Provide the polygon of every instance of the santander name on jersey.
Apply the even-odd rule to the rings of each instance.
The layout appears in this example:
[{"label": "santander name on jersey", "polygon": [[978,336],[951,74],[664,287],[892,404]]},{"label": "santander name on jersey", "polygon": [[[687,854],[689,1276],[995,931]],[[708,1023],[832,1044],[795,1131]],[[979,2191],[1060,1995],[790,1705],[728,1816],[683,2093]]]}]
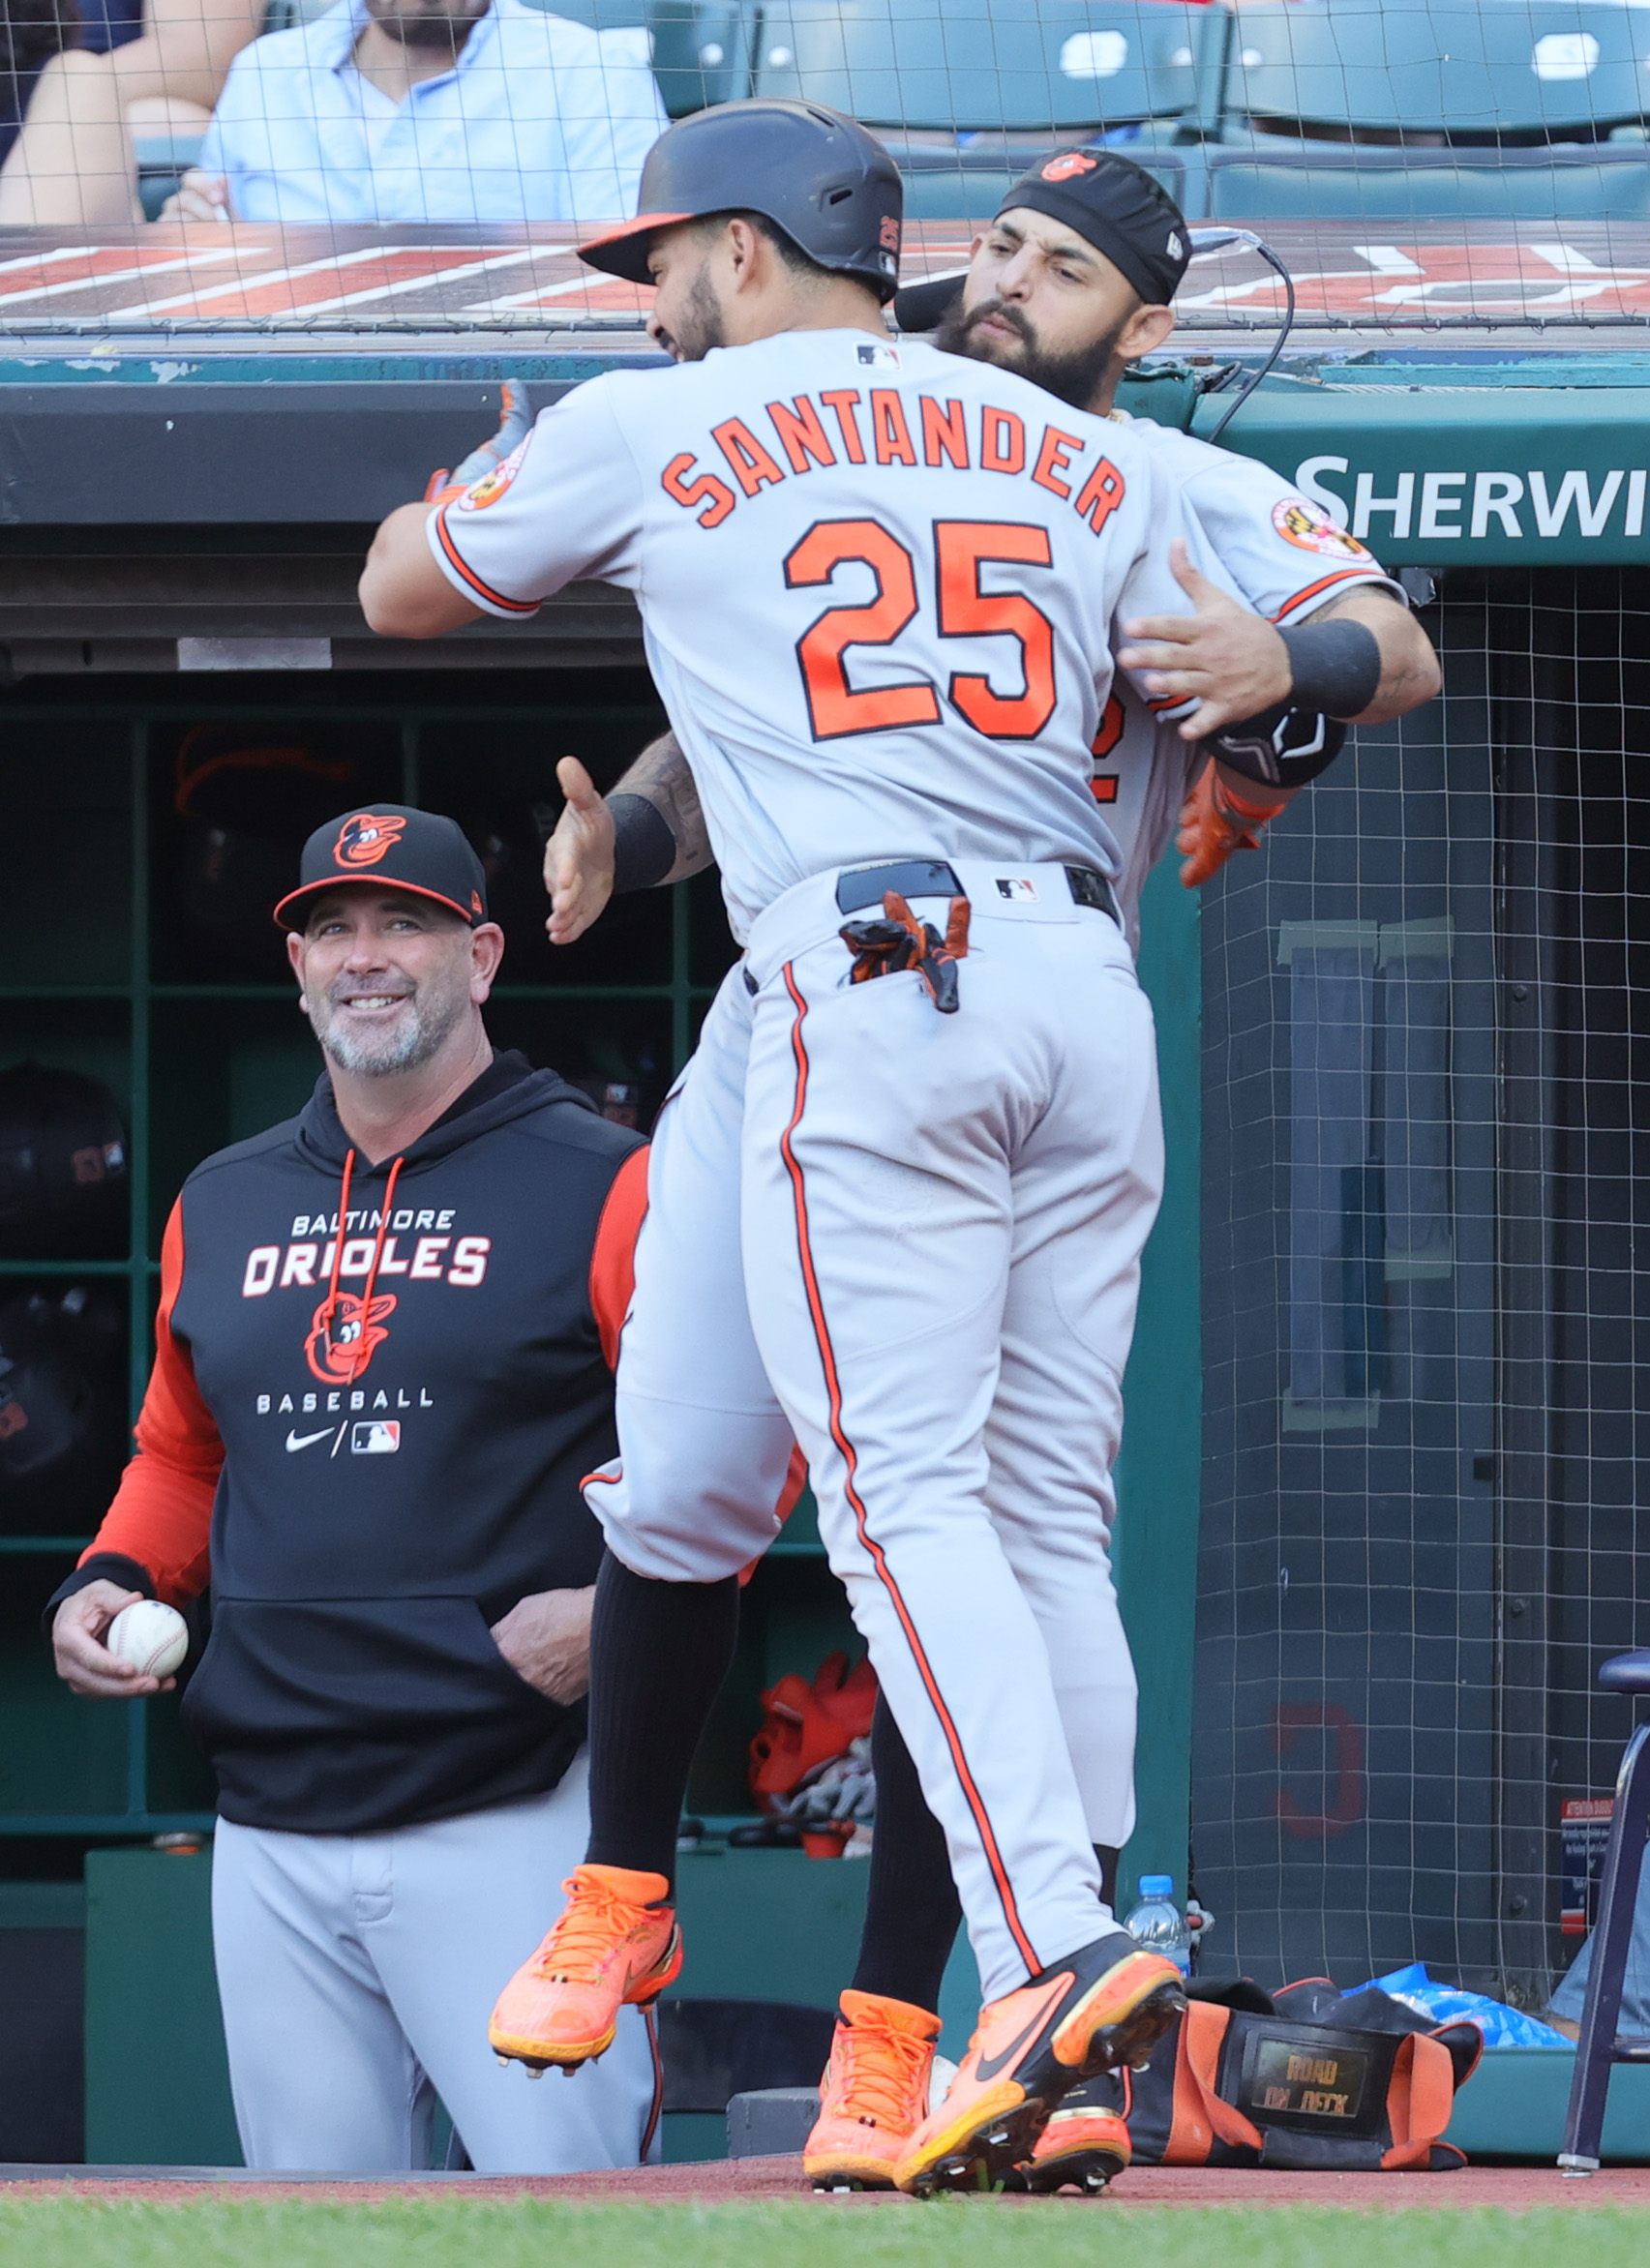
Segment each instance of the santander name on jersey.
[{"label": "santander name on jersey", "polygon": [[666,370],[604,373],[548,409],[507,464],[430,519],[431,550],[452,583],[487,612],[521,617],[573,580],[594,577],[637,593],[653,674],[695,776],[736,934],[795,881],[841,865],[912,853],[1084,862],[1115,877],[1120,850],[1091,789],[1092,751],[1111,687],[1114,621],[1187,608],[1167,557],[1178,533],[1212,579],[1233,587],[1178,499],[1177,485],[1132,430],[1068,408],[1014,375],[918,344],[879,343],[855,330],[787,334]]}]

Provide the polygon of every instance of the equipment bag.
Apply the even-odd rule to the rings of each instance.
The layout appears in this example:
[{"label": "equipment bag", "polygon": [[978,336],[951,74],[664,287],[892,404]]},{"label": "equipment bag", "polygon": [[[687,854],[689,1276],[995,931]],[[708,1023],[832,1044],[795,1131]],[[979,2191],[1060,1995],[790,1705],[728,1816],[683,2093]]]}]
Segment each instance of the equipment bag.
[{"label": "equipment bag", "polygon": [[1312,1980],[1269,1996],[1251,1984],[1192,1987],[1185,2014],[1155,2048],[1148,2070],[1132,2074],[1126,2115],[1135,2163],[1336,2170],[1448,2170],[1465,2164],[1463,2153],[1442,2140],[1456,2092],[1480,2060],[1483,2040],[1475,2024],[1457,2023],[1435,2029],[1377,1989],[1343,1997],[1326,1981]]}]

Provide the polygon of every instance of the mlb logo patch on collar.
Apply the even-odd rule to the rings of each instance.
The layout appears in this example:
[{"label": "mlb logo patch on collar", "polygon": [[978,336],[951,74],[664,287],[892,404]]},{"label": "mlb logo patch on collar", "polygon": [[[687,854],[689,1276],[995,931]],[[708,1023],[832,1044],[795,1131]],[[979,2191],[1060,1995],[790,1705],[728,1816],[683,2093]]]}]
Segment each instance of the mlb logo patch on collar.
[{"label": "mlb logo patch on collar", "polygon": [[873,342],[860,342],[855,348],[859,367],[899,368],[901,362],[900,351],[896,346]]},{"label": "mlb logo patch on collar", "polygon": [[995,885],[1000,896],[1008,901],[1037,902],[1040,896],[1035,883],[1030,877],[1003,878],[995,878]]}]

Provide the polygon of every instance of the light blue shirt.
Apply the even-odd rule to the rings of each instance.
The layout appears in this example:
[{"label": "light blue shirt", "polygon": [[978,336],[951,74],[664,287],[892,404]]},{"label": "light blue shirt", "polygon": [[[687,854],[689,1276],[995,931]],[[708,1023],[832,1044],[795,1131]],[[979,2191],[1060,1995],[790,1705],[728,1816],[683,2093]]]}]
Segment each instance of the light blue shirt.
[{"label": "light blue shirt", "polygon": [[412,87],[398,105],[361,77],[351,58],[368,17],[364,0],[342,0],[315,21],[256,39],[235,58],[197,161],[206,173],[227,176],[231,210],[238,218],[289,224],[605,222],[632,215],[645,153],[668,124],[648,62],[647,33],[640,29],[599,32],[514,0],[496,0],[470,32],[453,69]]}]

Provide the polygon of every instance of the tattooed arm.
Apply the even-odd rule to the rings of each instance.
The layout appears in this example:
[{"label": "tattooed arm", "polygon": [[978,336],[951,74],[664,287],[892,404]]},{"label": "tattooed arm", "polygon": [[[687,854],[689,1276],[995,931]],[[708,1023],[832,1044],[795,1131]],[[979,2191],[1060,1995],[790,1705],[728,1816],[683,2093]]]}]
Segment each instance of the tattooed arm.
[{"label": "tattooed arm", "polygon": [[571,944],[592,925],[615,893],[682,880],[712,864],[712,853],[692,774],[674,733],[668,732],[645,749],[606,799],[598,795],[584,764],[569,757],[557,764],[557,779],[568,800],[545,850],[545,883],[552,902],[546,929],[554,944]]}]

